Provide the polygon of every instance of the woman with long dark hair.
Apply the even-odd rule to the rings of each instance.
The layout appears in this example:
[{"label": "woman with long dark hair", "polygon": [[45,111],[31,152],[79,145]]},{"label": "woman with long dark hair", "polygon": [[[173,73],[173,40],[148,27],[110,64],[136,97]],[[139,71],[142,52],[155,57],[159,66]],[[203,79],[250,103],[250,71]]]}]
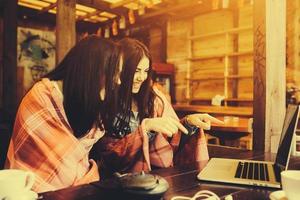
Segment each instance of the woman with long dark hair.
[{"label": "woman with long dark hair", "polygon": [[121,75],[121,84],[119,88],[119,98],[117,114],[114,120],[104,122],[107,133],[97,144],[95,148],[103,170],[110,174],[114,172],[134,172],[143,170],[147,171],[154,167],[168,167],[174,164],[186,163],[208,159],[207,147],[203,129],[208,129],[211,121],[215,123],[223,123],[207,114],[197,114],[189,115],[180,121],[171,105],[163,94],[152,86],[151,81],[152,66],[150,53],[144,44],[134,39],[125,38],[119,42],[123,50],[123,69]]},{"label": "woman with long dark hair", "polygon": [[[98,168],[94,160],[88,160],[88,154],[94,143],[104,135],[103,122],[113,115],[114,101],[115,97],[112,91],[120,81],[119,76],[122,65],[122,60],[119,47],[114,43],[108,40],[95,36],[90,36],[78,42],[68,53],[56,68],[33,86],[23,99],[20,105],[16,116],[13,133],[8,152],[6,164],[6,168],[19,169],[31,171],[35,174],[36,179],[33,190],[37,192],[41,192],[58,189],[99,180]],[[112,109],[103,109],[109,107]]]}]

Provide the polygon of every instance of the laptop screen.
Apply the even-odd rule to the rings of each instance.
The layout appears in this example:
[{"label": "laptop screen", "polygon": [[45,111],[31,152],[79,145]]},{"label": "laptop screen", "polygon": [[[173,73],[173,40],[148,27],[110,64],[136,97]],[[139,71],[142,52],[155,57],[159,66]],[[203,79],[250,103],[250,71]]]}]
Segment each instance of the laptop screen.
[{"label": "laptop screen", "polygon": [[280,141],[278,149],[275,163],[281,167],[287,168],[286,167],[288,163],[289,154],[290,154],[292,140],[295,132],[298,121],[299,115],[299,106],[295,105],[289,105],[286,111],[286,113]]}]

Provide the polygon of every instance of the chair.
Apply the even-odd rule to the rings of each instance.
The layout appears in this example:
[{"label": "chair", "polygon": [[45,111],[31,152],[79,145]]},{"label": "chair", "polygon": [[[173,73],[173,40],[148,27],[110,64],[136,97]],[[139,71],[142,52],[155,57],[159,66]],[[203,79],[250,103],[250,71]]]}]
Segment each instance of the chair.
[{"label": "chair", "polygon": [[252,150],[253,142],[253,118],[249,118],[248,123],[248,131],[250,133],[246,136],[240,138],[240,147],[243,148],[250,150]]},{"label": "chair", "polygon": [[0,123],[0,170],[4,168],[4,166],[7,154],[9,144],[11,136],[14,118],[14,115],[12,114],[8,114],[10,113],[3,109],[0,109],[0,114],[1,118]]},{"label": "chair", "polygon": [[207,144],[213,144],[220,145],[220,142],[218,137],[213,136],[208,133],[206,133],[205,136],[206,136],[206,140]]},{"label": "chair", "polygon": [[9,125],[4,124],[0,124],[0,143],[1,141],[0,150],[0,169],[3,169],[4,167],[5,162],[7,154],[8,147],[11,135],[11,127],[10,129]]}]

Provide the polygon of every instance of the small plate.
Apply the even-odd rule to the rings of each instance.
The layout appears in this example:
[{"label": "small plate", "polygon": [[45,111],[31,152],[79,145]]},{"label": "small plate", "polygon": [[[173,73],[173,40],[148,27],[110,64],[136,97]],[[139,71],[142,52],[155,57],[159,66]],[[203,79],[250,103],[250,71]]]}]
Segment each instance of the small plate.
[{"label": "small plate", "polygon": [[275,191],[271,193],[270,194],[269,196],[271,200],[288,200],[286,196],[284,191],[282,190],[277,190],[279,191]]},{"label": "small plate", "polygon": [[38,194],[36,192],[29,190],[31,191],[25,191],[22,193],[16,193],[6,197],[0,199],[9,200],[34,200],[38,199]]}]

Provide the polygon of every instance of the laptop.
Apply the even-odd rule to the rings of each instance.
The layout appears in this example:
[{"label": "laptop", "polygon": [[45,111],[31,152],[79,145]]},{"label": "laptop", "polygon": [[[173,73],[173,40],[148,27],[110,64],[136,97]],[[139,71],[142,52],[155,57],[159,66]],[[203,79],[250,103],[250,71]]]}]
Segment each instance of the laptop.
[{"label": "laptop", "polygon": [[211,158],[207,165],[205,167],[197,176],[199,180],[229,183],[248,185],[260,186],[277,188],[281,188],[280,181],[280,172],[287,169],[290,155],[292,141],[295,134],[296,129],[299,117],[299,106],[295,105],[289,105],[286,111],[285,118],[278,149],[275,163],[271,162],[251,160],[225,159],[221,158]]}]

